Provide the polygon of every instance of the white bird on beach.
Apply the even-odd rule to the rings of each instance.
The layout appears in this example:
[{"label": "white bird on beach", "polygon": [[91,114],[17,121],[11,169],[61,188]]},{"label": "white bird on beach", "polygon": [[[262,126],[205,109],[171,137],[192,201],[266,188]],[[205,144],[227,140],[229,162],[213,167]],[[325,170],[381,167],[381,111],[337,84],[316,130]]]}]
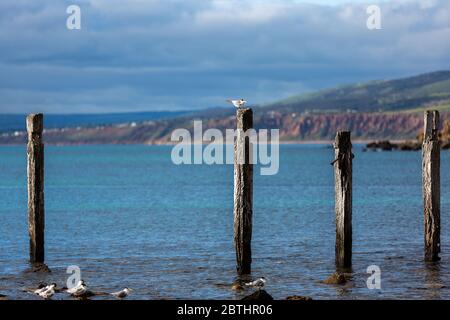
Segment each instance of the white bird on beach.
[{"label": "white bird on beach", "polygon": [[44,285],[40,288],[37,289],[33,291],[34,294],[39,295],[39,294],[48,290],[53,286],[53,288],[56,287],[56,284],[54,283],[50,285]]},{"label": "white bird on beach", "polygon": [[67,293],[72,294],[76,292],[79,288],[85,285],[84,281],[83,280],[79,280],[77,284],[75,286],[70,288],[66,290]]},{"label": "white bird on beach", "polygon": [[260,278],[251,282],[245,284],[246,286],[253,287],[257,287],[258,289],[262,289],[264,286],[266,282],[266,279],[263,277]]},{"label": "white bird on beach", "polygon": [[87,293],[87,287],[83,285],[79,287],[75,290],[76,291],[70,294],[74,297],[80,297]]},{"label": "white bird on beach", "polygon": [[116,297],[121,299],[126,297],[131,293],[132,289],[126,287],[123,290],[116,292],[110,294]]},{"label": "white bird on beach", "polygon": [[37,295],[38,295],[43,292],[47,290],[49,287],[50,286],[44,286],[41,288],[37,289],[32,292]]},{"label": "white bird on beach", "polygon": [[228,99],[227,102],[231,103],[232,104],[237,108],[239,108],[244,107],[244,106],[247,102],[247,101],[243,99],[235,100]]},{"label": "white bird on beach", "polygon": [[87,287],[84,282],[83,280],[80,280],[76,286],[71,288],[67,290],[68,293],[75,297],[79,297],[83,295],[87,292]]},{"label": "white bird on beach", "polygon": [[47,289],[38,293],[39,296],[45,299],[49,299],[55,294],[55,290],[53,289],[57,286],[54,283],[44,288]]}]

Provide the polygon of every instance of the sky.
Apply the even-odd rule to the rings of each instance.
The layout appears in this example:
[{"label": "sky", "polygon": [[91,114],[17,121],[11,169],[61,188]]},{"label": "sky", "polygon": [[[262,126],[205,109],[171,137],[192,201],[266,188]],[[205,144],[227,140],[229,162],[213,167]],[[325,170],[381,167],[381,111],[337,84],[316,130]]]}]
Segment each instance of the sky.
[{"label": "sky", "polygon": [[[244,98],[252,105],[268,103],[294,95],[340,85],[378,79],[390,79],[439,70],[450,70],[450,0],[341,1],[261,0],[53,0],[0,0],[0,113],[88,113],[183,110],[225,106],[227,98]],[[81,30],[70,30],[65,26],[68,15],[65,10],[72,3],[81,8]],[[368,16],[366,9],[370,4],[378,4],[381,10],[381,30],[368,30],[366,23]]]}]

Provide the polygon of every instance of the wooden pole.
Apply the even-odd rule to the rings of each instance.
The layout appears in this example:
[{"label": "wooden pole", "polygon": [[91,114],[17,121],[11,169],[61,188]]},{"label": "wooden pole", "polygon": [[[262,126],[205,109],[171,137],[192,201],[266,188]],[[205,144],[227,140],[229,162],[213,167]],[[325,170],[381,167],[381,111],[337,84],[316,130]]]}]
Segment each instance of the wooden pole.
[{"label": "wooden pole", "polygon": [[425,261],[435,261],[439,260],[440,246],[440,146],[438,137],[439,123],[439,112],[435,110],[431,111],[425,111],[424,116],[424,138],[422,148],[422,176],[423,188],[424,210],[424,223],[425,257]]},{"label": "wooden pole", "polygon": [[238,275],[251,274],[251,253],[252,223],[253,180],[253,165],[250,160],[250,143],[249,138],[244,136],[246,131],[253,128],[253,116],[252,109],[248,108],[244,109],[239,108],[236,115],[237,119],[237,125],[238,133],[234,148],[234,234],[234,243],[236,252],[237,266],[237,271]]},{"label": "wooden pole", "polygon": [[28,144],[27,148],[28,162],[28,215],[30,246],[30,263],[44,263],[44,227],[45,223],[44,208],[44,146],[42,142],[43,122],[43,114],[30,114],[27,118]]},{"label": "wooden pole", "polygon": [[351,268],[352,260],[352,157],[353,159],[351,140],[351,133],[346,130],[341,132],[337,132],[334,145],[335,153],[335,160],[333,161],[335,177],[335,202],[336,224],[335,264],[338,270]]}]

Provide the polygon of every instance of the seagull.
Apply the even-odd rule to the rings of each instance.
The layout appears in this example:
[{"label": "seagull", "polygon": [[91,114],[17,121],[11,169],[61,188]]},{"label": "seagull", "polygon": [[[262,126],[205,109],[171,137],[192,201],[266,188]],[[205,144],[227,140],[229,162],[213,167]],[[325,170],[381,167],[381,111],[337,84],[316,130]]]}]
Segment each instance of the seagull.
[{"label": "seagull", "polygon": [[54,283],[46,287],[46,290],[43,291],[38,294],[41,297],[45,299],[49,299],[55,294],[55,290],[54,289],[56,286],[56,284]]},{"label": "seagull", "polygon": [[38,295],[43,292],[47,290],[49,287],[50,286],[44,286],[32,292],[35,294]]},{"label": "seagull", "polygon": [[85,286],[85,284],[84,280],[79,280],[77,284],[73,287],[66,290],[67,293],[72,294],[76,292],[80,287]]},{"label": "seagull", "polygon": [[258,289],[262,289],[264,286],[266,282],[266,279],[263,277],[260,278],[251,282],[244,284],[247,286],[253,287],[257,287]]},{"label": "seagull", "polygon": [[121,299],[126,297],[131,293],[132,289],[126,287],[123,290],[116,292],[110,294],[116,297]]},{"label": "seagull", "polygon": [[53,286],[53,288],[57,286],[56,285],[54,282],[53,284],[49,285],[44,284],[39,286],[41,288],[39,288],[32,292],[35,293],[33,294],[39,295],[39,294],[44,292],[48,290]]},{"label": "seagull", "polygon": [[67,290],[68,294],[69,293],[74,297],[80,297],[86,294],[88,290],[83,280],[80,280],[76,286],[72,288]]},{"label": "seagull", "polygon": [[237,108],[239,108],[244,107],[244,106],[247,102],[247,101],[243,99],[235,100],[228,99],[227,102],[231,103],[232,104]]}]

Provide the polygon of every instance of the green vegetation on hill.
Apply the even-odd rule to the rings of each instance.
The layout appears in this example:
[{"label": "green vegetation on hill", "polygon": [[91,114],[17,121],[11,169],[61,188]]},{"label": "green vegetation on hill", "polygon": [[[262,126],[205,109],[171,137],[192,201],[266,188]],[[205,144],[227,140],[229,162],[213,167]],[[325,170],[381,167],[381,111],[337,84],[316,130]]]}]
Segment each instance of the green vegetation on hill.
[{"label": "green vegetation on hill", "polygon": [[331,89],[322,90],[315,93],[294,96],[280,101],[265,105],[264,108],[287,112],[306,112],[321,113],[346,112],[350,111],[359,112],[402,111],[446,102],[450,103],[450,71],[440,71],[402,79],[383,81],[374,81],[360,84],[344,86]]}]

